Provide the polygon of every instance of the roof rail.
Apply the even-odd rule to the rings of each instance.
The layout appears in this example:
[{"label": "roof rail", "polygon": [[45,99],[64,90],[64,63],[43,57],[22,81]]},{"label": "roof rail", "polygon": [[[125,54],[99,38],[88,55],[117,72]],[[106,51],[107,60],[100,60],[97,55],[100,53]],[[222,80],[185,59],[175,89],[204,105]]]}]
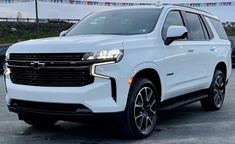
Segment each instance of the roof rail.
[{"label": "roof rail", "polygon": [[200,11],[208,14],[212,15],[214,15],[206,11],[193,7],[187,6],[183,4],[162,4],[165,5],[170,5],[183,7],[192,9]]}]

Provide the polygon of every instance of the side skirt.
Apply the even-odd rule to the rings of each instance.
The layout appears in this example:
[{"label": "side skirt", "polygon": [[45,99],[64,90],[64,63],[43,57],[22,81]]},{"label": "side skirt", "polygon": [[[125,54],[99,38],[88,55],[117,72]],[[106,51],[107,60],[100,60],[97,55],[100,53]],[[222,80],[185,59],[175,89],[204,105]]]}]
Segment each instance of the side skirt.
[{"label": "side skirt", "polygon": [[195,92],[179,96],[178,96],[174,98],[169,99],[162,102],[161,102],[160,106],[160,110],[168,110],[183,106],[189,104],[193,103],[200,100],[208,97],[207,92],[207,90],[202,90]]}]

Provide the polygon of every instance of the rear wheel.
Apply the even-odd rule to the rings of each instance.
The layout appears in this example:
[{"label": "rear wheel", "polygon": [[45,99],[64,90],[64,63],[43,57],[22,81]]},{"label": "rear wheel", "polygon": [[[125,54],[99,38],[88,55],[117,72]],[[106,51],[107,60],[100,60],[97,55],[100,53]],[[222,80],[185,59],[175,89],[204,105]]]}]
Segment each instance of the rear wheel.
[{"label": "rear wheel", "polygon": [[26,123],[35,127],[40,127],[38,128],[42,127],[43,128],[53,126],[57,121],[57,120],[50,118],[44,117],[28,116],[30,115],[25,116],[27,115],[19,115],[19,119],[24,121]]},{"label": "rear wheel", "polygon": [[213,111],[221,109],[222,106],[224,101],[225,93],[226,80],[224,75],[220,70],[216,70],[214,75],[213,80],[208,92],[208,97],[202,100],[201,101],[202,108],[205,110]]},{"label": "rear wheel", "polygon": [[122,132],[129,138],[143,138],[149,136],[153,131],[156,125],[158,116],[159,106],[158,94],[156,89],[152,82],[147,79],[141,78],[137,79],[136,79],[134,83],[131,87],[125,112],[125,116],[124,123],[122,127]]}]

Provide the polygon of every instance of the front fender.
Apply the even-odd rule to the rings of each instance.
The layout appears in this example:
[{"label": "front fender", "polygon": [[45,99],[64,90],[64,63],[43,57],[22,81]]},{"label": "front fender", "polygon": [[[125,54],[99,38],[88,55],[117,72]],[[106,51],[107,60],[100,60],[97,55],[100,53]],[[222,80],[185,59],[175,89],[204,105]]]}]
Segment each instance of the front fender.
[{"label": "front fender", "polygon": [[[160,69],[158,65],[152,62],[143,62],[137,65],[131,70],[130,77],[134,77],[137,73],[145,69],[153,69],[157,72],[159,73],[157,74],[161,74]],[[159,76],[160,78],[160,75]]]},{"label": "front fender", "polygon": [[161,91],[161,98],[163,98],[165,94],[166,84],[166,80],[164,80],[164,76],[163,73],[162,73],[160,68],[156,63],[152,62],[145,62],[141,63],[135,66],[132,70],[130,74],[130,77],[135,77],[137,73],[143,70],[150,69],[155,70],[158,75],[159,79],[160,79]]}]

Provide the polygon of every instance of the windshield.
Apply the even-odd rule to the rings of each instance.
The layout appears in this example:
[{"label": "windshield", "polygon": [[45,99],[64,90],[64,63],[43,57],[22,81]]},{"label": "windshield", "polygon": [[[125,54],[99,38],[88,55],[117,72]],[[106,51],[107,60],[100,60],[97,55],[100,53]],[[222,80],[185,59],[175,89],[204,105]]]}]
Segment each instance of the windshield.
[{"label": "windshield", "polygon": [[79,35],[98,34],[102,34],[123,35],[129,35],[144,34],[152,32],[155,27],[157,21],[161,12],[161,9],[151,8],[153,9],[126,9],[112,10],[106,11],[96,12],[90,15],[89,15],[80,22],[72,29],[65,35]]}]

